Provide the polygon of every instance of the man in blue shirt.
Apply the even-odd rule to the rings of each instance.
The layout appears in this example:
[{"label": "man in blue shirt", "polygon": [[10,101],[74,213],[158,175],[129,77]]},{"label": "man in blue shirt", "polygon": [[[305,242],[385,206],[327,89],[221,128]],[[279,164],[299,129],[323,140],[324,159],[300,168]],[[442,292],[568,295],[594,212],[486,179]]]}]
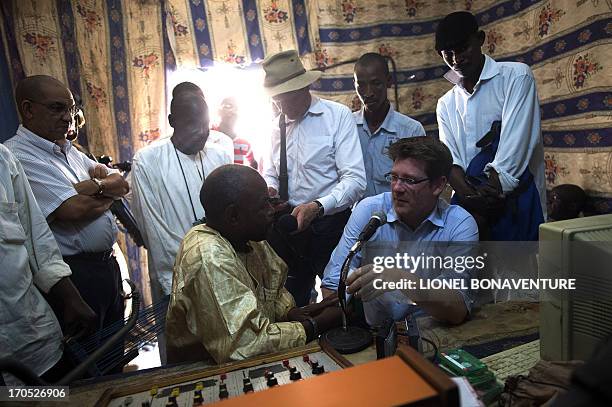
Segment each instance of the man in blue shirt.
[{"label": "man in blue shirt", "polygon": [[[339,244],[335,249],[324,273],[322,287],[325,297],[337,290],[342,263],[374,212],[383,212],[388,222],[377,229],[369,242],[380,242],[391,249],[395,248],[399,242],[421,243],[426,242],[441,242],[438,246],[451,248],[451,242],[478,242],[478,229],[474,218],[464,209],[455,205],[449,205],[439,197],[447,184],[447,177],[452,165],[452,157],[447,147],[436,139],[425,137],[400,139],[389,148],[389,154],[394,164],[387,177],[392,191],[363,199],[353,211]],[[364,303],[366,318],[372,326],[391,316],[396,320],[404,318],[410,310],[411,303],[415,302],[432,316],[451,323],[460,323],[465,319],[471,308],[473,300],[469,289],[416,289],[390,292]],[[364,296],[374,275],[372,264],[366,265],[362,253],[358,253],[351,264],[351,268],[357,268],[347,279],[347,292]],[[465,279],[469,288],[470,272],[461,273],[447,269],[434,276],[442,280]],[[425,277],[423,269],[413,274],[406,271],[404,277],[417,281]],[[453,255],[461,254],[461,249],[453,251]],[[419,250],[411,255],[421,255]],[[463,251],[469,250],[468,244]]]},{"label": "man in blue shirt", "polygon": [[355,88],[363,107],[360,111],[354,113],[363,154],[366,173],[367,186],[364,197],[371,196],[390,191],[390,185],[384,176],[391,170],[392,162],[387,154],[388,148],[391,144],[402,138],[420,136],[425,136],[425,130],[419,122],[394,110],[388,99],[387,90],[391,84],[391,78],[386,59],[378,53],[366,53],[359,58],[354,69],[354,80]]}]

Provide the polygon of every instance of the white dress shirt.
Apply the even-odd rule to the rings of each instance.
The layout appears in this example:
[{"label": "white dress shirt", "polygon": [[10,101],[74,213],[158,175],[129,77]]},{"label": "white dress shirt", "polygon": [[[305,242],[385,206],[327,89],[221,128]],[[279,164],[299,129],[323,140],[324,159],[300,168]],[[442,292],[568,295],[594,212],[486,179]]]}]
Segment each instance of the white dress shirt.
[{"label": "white dress shirt", "polygon": [[533,75],[529,67],[523,63],[511,62],[497,62],[485,54],[485,63],[479,79],[471,95],[460,84],[460,77],[451,70],[444,77],[456,85],[438,101],[437,112],[440,139],[449,147],[455,164],[466,170],[470,162],[480,150],[475,144],[489,131],[492,123],[497,120],[501,120],[502,124],[499,146],[495,159],[485,168],[492,168],[498,173],[503,192],[510,192],[518,186],[519,178],[528,166],[540,195],[544,219],[546,219],[546,199],[543,146],[540,129],[540,117],[539,102]]},{"label": "white dress shirt", "polygon": [[46,293],[62,278],[71,275],[70,269],[63,261],[56,242],[37,204],[24,172],[19,162],[4,146],[0,145],[0,358],[9,356],[19,360],[38,374],[42,374],[58,362],[62,354],[62,332],[55,315],[39,290]]},{"label": "white dress shirt", "polygon": [[[49,217],[63,202],[78,194],[73,184],[90,179],[89,170],[98,164],[79,151],[68,140],[62,147],[37,135],[20,124],[15,136],[4,143],[20,162],[24,169],[38,204],[52,231],[63,256],[67,256],[85,252],[89,253],[106,251],[111,249],[116,241],[118,229],[113,214],[108,210],[96,219],[84,221],[62,221]],[[117,170],[108,169],[108,173],[117,173]]]},{"label": "white dress shirt", "polygon": [[200,202],[199,196],[203,181],[208,174],[221,165],[233,163],[233,156],[218,146],[208,143],[202,151],[194,155],[186,155],[175,148],[169,137],[142,149],[133,157],[132,176],[133,197],[132,202],[132,210],[148,251],[148,265],[155,295],[169,295],[171,291],[174,261],[181,241],[194,222],[204,217],[204,210]]},{"label": "white dress shirt", "polygon": [[[362,153],[355,121],[349,109],[345,106],[338,103],[313,97],[310,108],[300,120],[287,120],[287,150],[288,186],[289,203],[293,206],[318,200],[323,206],[326,215],[337,213],[349,207],[360,199],[366,188],[366,179]],[[280,131],[277,124],[272,131],[271,152],[267,159],[263,174],[268,186],[279,190],[280,156]]]}]

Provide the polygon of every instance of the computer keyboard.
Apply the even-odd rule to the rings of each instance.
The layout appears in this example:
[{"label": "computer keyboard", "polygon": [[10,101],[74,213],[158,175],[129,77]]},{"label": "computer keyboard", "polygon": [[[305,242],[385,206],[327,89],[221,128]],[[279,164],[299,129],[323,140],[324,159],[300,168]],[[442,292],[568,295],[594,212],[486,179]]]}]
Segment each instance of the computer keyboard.
[{"label": "computer keyboard", "polygon": [[540,360],[540,341],[536,340],[486,357],[481,359],[495,375],[497,379],[503,382],[507,377],[515,375],[527,375],[529,370]]}]

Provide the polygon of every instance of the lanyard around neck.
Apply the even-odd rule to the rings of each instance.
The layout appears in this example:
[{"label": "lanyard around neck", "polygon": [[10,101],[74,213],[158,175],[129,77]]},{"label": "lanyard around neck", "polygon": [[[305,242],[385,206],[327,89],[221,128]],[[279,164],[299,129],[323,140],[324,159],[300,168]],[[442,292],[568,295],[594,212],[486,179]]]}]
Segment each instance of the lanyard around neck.
[{"label": "lanyard around neck", "polygon": [[[181,171],[185,186],[187,190],[188,195],[195,222],[199,221],[198,220],[194,204],[192,200],[192,196],[189,187],[185,174],[182,164],[177,151],[176,147],[173,145],[176,157]],[[196,169],[201,180],[203,181],[204,173],[203,164],[201,155],[201,151],[198,153],[200,160],[202,172],[201,174],[196,164]]]}]

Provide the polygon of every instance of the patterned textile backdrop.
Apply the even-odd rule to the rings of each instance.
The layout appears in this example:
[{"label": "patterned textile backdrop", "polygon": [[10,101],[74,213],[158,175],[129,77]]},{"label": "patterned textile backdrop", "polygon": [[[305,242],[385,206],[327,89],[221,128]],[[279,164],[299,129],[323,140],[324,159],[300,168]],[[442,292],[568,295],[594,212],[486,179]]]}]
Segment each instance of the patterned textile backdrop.
[{"label": "patterned textile backdrop", "polygon": [[[394,58],[399,89],[399,110],[421,121],[429,133],[436,134],[435,101],[451,87],[442,77],[447,68],[433,49],[433,35],[438,21],[448,12],[471,9],[487,34],[485,51],[496,59],[521,61],[530,65],[535,73],[541,103],[548,187],[570,182],[581,186],[588,192],[590,213],[612,212],[612,139],[611,128],[612,94],[612,0],[508,0],[441,0],[429,1],[405,0],[6,0],[0,2],[2,45],[9,68],[6,76],[13,86],[24,76],[45,73],[63,80],[82,101],[88,125],[78,140],[96,154],[111,154],[117,161],[130,160],[137,149],[169,133],[166,118],[168,75],[177,68],[208,68],[216,61],[243,67],[255,64],[272,52],[297,48],[307,67],[326,69],[322,79],[313,86],[319,95],[342,102],[356,110],[359,106],[352,83],[352,64],[342,64],[372,50]],[[146,258],[128,239],[123,239],[133,279],[147,292]],[[13,123],[14,112],[0,112],[1,121]],[[3,139],[13,134],[11,129],[0,134]]]}]

